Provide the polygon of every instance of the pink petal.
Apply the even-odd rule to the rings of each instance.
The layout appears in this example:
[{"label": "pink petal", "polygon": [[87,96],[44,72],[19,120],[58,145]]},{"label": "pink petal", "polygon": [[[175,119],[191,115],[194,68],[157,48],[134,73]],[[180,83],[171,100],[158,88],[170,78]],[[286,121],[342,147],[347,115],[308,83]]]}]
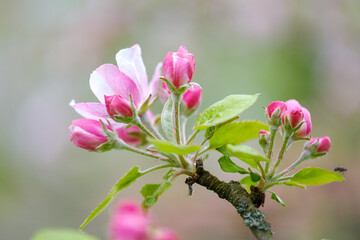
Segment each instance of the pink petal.
[{"label": "pink petal", "polygon": [[144,101],[147,96],[145,96],[148,90],[148,81],[146,71],[141,54],[141,50],[140,45],[136,44],[130,48],[123,49],[119,51],[116,55],[117,64],[121,72],[122,72],[128,76],[134,81],[138,88],[141,92],[142,101]]},{"label": "pink petal", "polygon": [[126,75],[118,69],[115,65],[109,64],[104,64],[98,68],[91,74],[90,79],[90,88],[101,103],[105,103],[104,94],[109,96],[114,95],[119,95],[123,97],[129,101],[129,95],[131,94],[134,101],[135,105],[139,104],[141,96],[138,88],[134,81],[133,81]]},{"label": "pink petal", "polygon": [[151,94],[152,96],[152,100],[157,97],[156,96],[158,91],[159,85],[160,76],[161,72],[162,62],[158,63],[155,69],[155,71],[151,81],[149,85],[149,91],[148,95]]},{"label": "pink petal", "polygon": [[89,103],[76,103],[74,102],[76,101],[72,100],[69,105],[74,108],[75,111],[79,114],[85,118],[87,118],[97,120],[103,118],[104,118],[104,116],[108,115],[105,104],[101,103],[87,102]]}]

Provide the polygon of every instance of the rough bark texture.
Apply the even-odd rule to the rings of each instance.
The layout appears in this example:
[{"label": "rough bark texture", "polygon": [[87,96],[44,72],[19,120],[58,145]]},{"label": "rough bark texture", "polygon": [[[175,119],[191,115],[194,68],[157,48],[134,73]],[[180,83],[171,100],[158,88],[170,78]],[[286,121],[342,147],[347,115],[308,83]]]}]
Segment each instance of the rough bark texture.
[{"label": "rough bark texture", "polygon": [[218,194],[219,198],[225,199],[233,205],[237,210],[243,219],[246,226],[250,228],[255,237],[260,240],[268,240],[272,239],[272,232],[270,229],[270,224],[266,222],[264,214],[256,208],[249,193],[241,186],[239,182],[231,181],[228,183],[221,181],[216,177],[210,174],[208,171],[204,170],[201,160],[196,160],[196,172],[193,176],[186,179],[186,183],[189,185],[191,191],[191,185],[195,183],[205,187],[209,190],[211,190]]}]

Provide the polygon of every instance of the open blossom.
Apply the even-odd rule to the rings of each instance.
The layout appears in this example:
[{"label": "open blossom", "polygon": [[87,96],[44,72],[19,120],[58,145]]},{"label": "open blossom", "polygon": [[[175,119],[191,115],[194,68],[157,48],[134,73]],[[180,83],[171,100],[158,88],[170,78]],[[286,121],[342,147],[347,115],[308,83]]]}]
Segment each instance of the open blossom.
[{"label": "open blossom", "polygon": [[294,136],[300,138],[305,137],[309,135],[312,129],[312,126],[310,112],[299,104],[298,101],[292,99],[285,102],[287,109],[284,113],[282,119],[284,123],[286,116],[289,120],[293,128],[294,128],[300,124],[300,122],[304,121],[300,128],[300,130],[299,128],[295,134],[294,132]]},{"label": "open blossom", "polygon": [[163,64],[163,76],[176,88],[178,88],[185,84],[190,82],[192,78],[193,74],[195,70],[195,66],[194,55],[188,52],[184,46],[180,46],[177,52],[169,52],[165,57]]},{"label": "open blossom", "polygon": [[[131,95],[135,105],[138,110],[141,106],[150,95],[152,100],[156,97],[161,65],[160,62],[157,66],[151,82],[148,83],[145,67],[142,59],[140,46],[136,44],[130,48],[120,50],[116,55],[117,66],[110,64],[104,64],[97,68],[90,76],[90,87],[94,94],[98,98],[99,103],[94,102],[82,103],[76,103],[73,101],[69,104],[83,117],[97,120],[100,119],[104,119],[104,116],[109,115],[105,103],[105,96],[117,99],[121,98],[130,103],[130,95]],[[115,108],[117,111],[121,108],[126,109],[122,104],[118,104],[118,100]]]},{"label": "open blossom", "polygon": [[91,119],[77,119],[73,121],[72,120],[72,124],[69,128],[70,132],[70,138],[73,143],[77,146],[91,151],[95,151],[100,145],[106,142],[107,142],[107,138],[103,131],[102,127],[99,121],[98,121]]}]

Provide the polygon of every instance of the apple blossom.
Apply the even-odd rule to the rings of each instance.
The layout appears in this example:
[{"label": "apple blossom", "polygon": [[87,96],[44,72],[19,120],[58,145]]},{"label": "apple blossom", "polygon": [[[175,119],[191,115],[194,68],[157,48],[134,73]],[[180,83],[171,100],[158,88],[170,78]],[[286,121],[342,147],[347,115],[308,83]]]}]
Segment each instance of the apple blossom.
[{"label": "apple blossom", "polygon": [[281,122],[280,120],[282,115],[287,109],[287,107],[285,103],[281,101],[273,101],[275,102],[271,102],[266,109],[266,117],[269,124],[274,126],[277,128],[280,126]]},{"label": "apple blossom", "polygon": [[188,52],[184,46],[180,46],[177,52],[169,52],[165,57],[163,64],[163,76],[177,89],[183,85],[190,82],[192,78],[193,74],[195,70],[195,66],[194,55]]},{"label": "apple blossom", "polygon": [[303,120],[303,122],[300,128],[296,130],[295,134],[294,132],[294,137],[298,138],[302,138],[308,136],[312,130],[312,126],[310,112],[305,108],[300,105],[298,101],[292,99],[285,102],[287,109],[282,118],[283,123],[285,124],[285,117],[287,117],[290,123],[292,128],[296,128]]},{"label": "apple blossom", "polygon": [[312,153],[314,154],[318,154],[327,153],[329,150],[331,145],[331,141],[329,137],[327,136],[319,138],[313,138],[309,141],[306,143],[304,148],[308,150]]},{"label": "apple blossom", "polygon": [[112,117],[116,116],[120,116],[125,118],[132,117],[133,115],[133,113],[130,102],[124,98],[119,95],[114,95],[112,96],[104,96],[105,100],[105,103],[108,114]]},{"label": "apple blossom", "polygon": [[193,85],[184,93],[182,97],[182,101],[186,107],[187,110],[192,110],[198,107],[200,103],[201,99],[202,89],[197,85]]}]

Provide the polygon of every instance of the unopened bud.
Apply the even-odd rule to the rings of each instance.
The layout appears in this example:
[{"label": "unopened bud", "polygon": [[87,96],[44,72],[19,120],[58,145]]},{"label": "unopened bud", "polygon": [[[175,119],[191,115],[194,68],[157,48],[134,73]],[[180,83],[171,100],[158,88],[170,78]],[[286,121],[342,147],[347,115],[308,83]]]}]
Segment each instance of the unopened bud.
[{"label": "unopened bud", "polygon": [[273,101],[275,102],[271,102],[266,109],[266,117],[269,124],[277,127],[280,126],[281,122],[281,117],[283,113],[287,110],[287,107],[285,103],[281,101]]},{"label": "unopened bud", "polygon": [[117,116],[125,118],[129,118],[133,116],[133,111],[129,101],[119,95],[114,95],[112,96],[104,96],[105,100],[105,103],[108,114],[112,117]]},{"label": "unopened bud", "polygon": [[305,143],[304,148],[304,150],[308,150],[311,155],[311,157],[318,157],[324,155],[329,151],[331,144],[330,138],[327,136],[319,138],[313,138],[309,141]]},{"label": "unopened bud", "polygon": [[270,135],[269,131],[264,130],[260,130],[259,133],[259,144],[264,150],[265,152],[268,147],[270,140]]}]

